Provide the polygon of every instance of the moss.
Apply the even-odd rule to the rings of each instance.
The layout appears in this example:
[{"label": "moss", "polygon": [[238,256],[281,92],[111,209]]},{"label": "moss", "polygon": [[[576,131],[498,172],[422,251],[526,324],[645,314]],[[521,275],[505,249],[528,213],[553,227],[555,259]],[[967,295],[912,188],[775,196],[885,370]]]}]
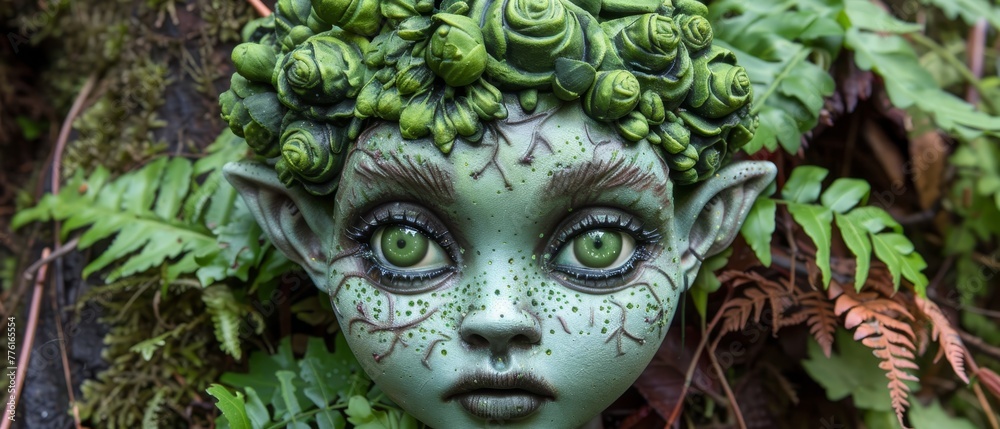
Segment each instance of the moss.
[{"label": "moss", "polygon": [[[101,355],[111,366],[99,374],[96,380],[87,380],[82,384],[83,399],[81,405],[81,415],[97,427],[118,428],[139,427],[145,414],[154,414],[158,427],[190,427],[208,421],[207,409],[189,406],[201,401],[204,389],[219,376],[225,358],[218,350],[211,321],[202,302],[200,288],[173,286],[157,300],[160,290],[160,278],[135,276],[111,285],[95,288],[76,304],[80,308],[92,300],[101,305],[107,315],[101,321],[112,326],[104,340],[106,347]],[[153,340],[146,360],[138,343],[163,335],[164,342],[158,346]]]},{"label": "moss", "polygon": [[43,50],[49,61],[43,72],[45,98],[64,115],[89,73],[96,73],[99,81],[84,111],[74,123],[75,137],[68,143],[63,168],[66,175],[79,168],[89,171],[99,163],[117,172],[124,171],[169,148],[202,147],[212,140],[193,141],[180,130],[169,127],[164,117],[178,115],[179,107],[165,104],[171,94],[194,89],[204,100],[194,100],[186,94],[177,100],[188,108],[204,110],[206,121],[215,121],[217,117],[217,96],[229,73],[227,43],[238,42],[240,28],[254,16],[250,7],[242,0],[51,0],[47,3],[30,2],[12,22],[29,41],[24,48]]}]

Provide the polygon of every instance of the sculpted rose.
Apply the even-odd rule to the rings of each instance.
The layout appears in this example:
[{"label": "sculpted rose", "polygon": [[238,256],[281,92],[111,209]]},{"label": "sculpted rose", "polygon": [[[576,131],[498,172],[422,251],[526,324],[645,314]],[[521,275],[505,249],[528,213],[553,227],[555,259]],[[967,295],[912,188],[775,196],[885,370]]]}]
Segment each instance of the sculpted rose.
[{"label": "sculpted rose", "polygon": [[483,16],[482,28],[487,51],[491,58],[487,63],[486,73],[503,89],[548,89],[552,83],[556,60],[560,58],[583,61],[595,67],[602,62],[607,51],[609,42],[596,19],[579,9],[571,9],[560,0],[510,0],[489,2],[484,11],[474,11],[472,16]]},{"label": "sculpted rose", "polygon": [[281,157],[275,166],[279,179],[287,186],[292,186],[296,181],[303,185],[309,192],[319,195],[329,192],[328,187],[336,186],[336,180],[332,180],[338,174],[343,163],[343,147],[347,140],[345,130],[328,124],[311,121],[296,121],[285,126],[281,136]]},{"label": "sculpted rose", "polygon": [[678,46],[681,40],[677,27],[671,18],[657,14],[652,13],[643,15],[629,25],[615,37],[614,41],[618,48],[619,53],[631,69],[653,74],[660,74],[673,64],[678,54]]},{"label": "sculpted rose", "polygon": [[749,104],[752,97],[752,89],[748,75],[743,67],[723,62],[715,62],[708,65],[696,78],[695,90],[690,93],[687,101],[691,110],[707,118],[719,118],[729,114]]},{"label": "sculpted rose", "polygon": [[683,40],[690,52],[694,53],[711,46],[713,39],[713,31],[710,23],[705,17],[697,15],[683,15],[678,18]]},{"label": "sculpted rose", "polygon": [[672,110],[678,107],[690,89],[694,80],[691,58],[674,19],[655,13],[648,13],[635,18],[614,35],[613,41],[626,67],[631,70],[645,91],[651,91],[659,96],[666,110]]},{"label": "sculpted rose", "polygon": [[434,31],[426,51],[426,57],[427,65],[450,86],[456,87],[468,85],[480,78],[486,67],[487,55],[482,32],[476,23],[471,19],[465,16],[447,13],[434,14],[434,20],[441,23]]},{"label": "sculpted rose", "polygon": [[624,69],[598,73],[594,84],[584,97],[583,102],[584,109],[589,116],[595,119],[603,121],[611,121],[621,118],[633,110],[638,103],[640,92],[640,86],[634,75]]},{"label": "sculpted rose", "polygon": [[324,33],[310,38],[285,56],[273,77],[273,82],[278,92],[279,99],[288,107],[297,110],[305,109],[305,104],[332,104],[357,95],[369,75],[368,69],[363,62],[362,47],[344,40],[354,40],[341,35]]}]

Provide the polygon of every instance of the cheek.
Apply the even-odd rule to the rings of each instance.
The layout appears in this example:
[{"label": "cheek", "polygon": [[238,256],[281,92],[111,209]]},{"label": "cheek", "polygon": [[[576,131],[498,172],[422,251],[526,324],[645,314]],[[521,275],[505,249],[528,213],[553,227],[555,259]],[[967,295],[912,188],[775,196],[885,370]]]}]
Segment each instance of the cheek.
[{"label": "cheek", "polygon": [[[433,291],[419,294],[407,295],[388,292],[374,285],[359,271],[348,269],[354,264],[341,264],[347,266],[348,270],[339,270],[334,266],[329,277],[329,288],[331,303],[336,312],[340,326],[359,361],[368,369],[385,370],[383,363],[390,361],[410,370],[419,365],[430,369],[432,358],[447,356],[449,341],[458,340],[456,335],[462,301],[454,299],[452,292]],[[371,376],[376,372],[368,371]]]},{"label": "cheek", "polygon": [[655,351],[664,335],[676,301],[676,293],[672,292],[668,284],[640,279],[624,290],[604,295],[592,295],[565,289],[561,299],[542,307],[543,330],[547,340],[555,345],[565,345],[566,349],[574,352],[585,342],[588,347],[599,349],[600,355],[610,358],[622,357],[631,353],[646,355]]}]

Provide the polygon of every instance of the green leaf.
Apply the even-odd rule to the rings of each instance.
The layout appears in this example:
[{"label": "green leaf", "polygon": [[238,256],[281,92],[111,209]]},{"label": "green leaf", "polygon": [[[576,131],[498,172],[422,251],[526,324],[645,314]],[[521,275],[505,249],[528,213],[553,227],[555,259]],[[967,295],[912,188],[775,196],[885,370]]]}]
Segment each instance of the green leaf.
[{"label": "green leaf", "polygon": [[247,414],[252,423],[252,427],[257,428],[263,427],[272,421],[266,407],[263,403],[255,390],[251,387],[245,387],[244,389],[246,393],[246,403],[245,405]]},{"label": "green leaf", "polygon": [[920,64],[913,46],[900,36],[877,34],[861,31],[855,27],[846,32],[845,45],[855,52],[855,61],[859,68],[873,71],[882,77],[891,102],[894,106],[905,109],[915,106],[933,119],[938,127],[969,141],[986,133],[993,135],[1000,133],[1000,118],[976,111],[975,107],[961,99],[941,89],[930,73]]},{"label": "green leaf", "polygon": [[870,193],[871,188],[867,181],[861,179],[845,178],[837,178],[821,196],[821,201],[822,205],[838,213],[845,213],[859,204],[866,204]]},{"label": "green leaf", "polygon": [[896,233],[902,233],[902,226],[883,209],[878,207],[867,206],[865,207],[860,207],[850,211],[846,216],[852,221],[866,229],[868,232],[877,233],[889,228]]},{"label": "green leaf", "polygon": [[879,362],[869,348],[854,340],[848,331],[838,329],[836,336],[837,351],[827,358],[817,342],[810,338],[807,348],[809,358],[801,362],[804,368],[811,378],[824,387],[828,400],[837,401],[851,395],[854,405],[865,410],[892,411],[890,397],[883,370],[879,369]]},{"label": "green leaf", "polygon": [[908,33],[922,30],[921,25],[901,21],[892,16],[884,9],[869,1],[863,0],[846,0],[844,9],[840,17],[841,24],[846,28],[852,27],[860,29],[878,32],[893,33]]},{"label": "green leaf", "polygon": [[237,359],[241,359],[242,354],[241,341],[239,330],[243,309],[229,287],[221,284],[216,284],[205,289],[202,294],[202,299],[212,319],[215,335],[220,344],[221,349]]},{"label": "green leaf", "polygon": [[764,266],[769,267],[771,264],[771,238],[774,232],[776,226],[775,222],[776,216],[776,201],[766,197],[762,197],[757,199],[748,214],[745,222],[741,228],[740,232],[744,239]]},{"label": "green leaf", "polygon": [[974,429],[977,427],[967,419],[950,416],[941,406],[939,402],[935,399],[926,407],[921,404],[920,401],[913,401],[908,412],[909,420],[913,426],[913,429],[938,429],[942,428],[955,429]]},{"label": "green leaf", "polygon": [[699,269],[699,273],[696,278],[692,286],[689,290],[695,303],[695,307],[704,322],[707,310],[707,298],[709,294],[715,292],[721,287],[721,283],[714,274],[714,272],[726,266],[733,251],[734,250],[730,247],[720,253],[706,259]]},{"label": "green leaf", "polygon": [[913,283],[918,294],[924,296],[929,281],[921,272],[927,265],[922,256],[914,250],[913,245],[906,236],[899,233],[886,232],[878,234],[870,233],[874,247],[875,255],[886,264],[893,278],[894,287],[898,289],[900,278],[904,277]]},{"label": "green leaf", "polygon": [[227,372],[220,377],[220,381],[231,386],[239,388],[252,388],[263,398],[272,398],[279,387],[279,383],[274,376],[277,371],[284,370],[295,371],[297,367],[291,348],[291,337],[283,337],[280,342],[274,354],[270,355],[263,351],[254,351],[250,356],[248,363],[251,373],[237,373]]},{"label": "green leaf", "polygon": [[1000,28],[1000,10],[992,2],[985,0],[918,0],[923,4],[927,4],[932,5],[942,10],[949,19],[954,19],[960,16],[968,25],[974,25],[979,19],[984,18],[995,28]]},{"label": "green leaf", "polygon": [[296,416],[302,411],[296,392],[295,383],[292,382],[296,378],[296,374],[291,371],[281,370],[274,373],[279,382],[279,389],[274,398],[274,403],[276,411],[279,415],[284,415],[285,421],[290,420],[294,424],[298,423]]},{"label": "green leaf", "polygon": [[855,256],[856,261],[855,284],[856,291],[860,291],[868,277],[870,266],[872,247],[871,240],[868,235],[868,231],[850,217],[840,213],[835,213],[834,215],[842,237],[847,247]]},{"label": "green leaf", "polygon": [[190,187],[192,172],[192,166],[190,162],[182,158],[173,158],[167,163],[163,179],[160,185],[159,194],[156,199],[154,213],[158,218],[167,219],[174,219],[178,215],[183,199],[186,195]]},{"label": "green leaf", "polygon": [[787,180],[781,192],[782,198],[790,202],[799,203],[812,203],[818,198],[822,187],[822,183],[829,171],[822,167],[805,165],[795,168]]},{"label": "green leaf", "polygon": [[216,405],[226,417],[231,428],[236,429],[250,429],[253,427],[247,414],[243,393],[238,392],[234,395],[225,387],[218,384],[213,384],[207,389],[207,393],[218,399]]},{"label": "green leaf", "polygon": [[813,205],[793,203],[788,203],[787,207],[795,222],[801,226],[806,234],[811,238],[816,247],[816,262],[822,274],[822,280],[824,288],[828,286],[831,279],[830,250],[831,252],[833,212],[827,208]]}]

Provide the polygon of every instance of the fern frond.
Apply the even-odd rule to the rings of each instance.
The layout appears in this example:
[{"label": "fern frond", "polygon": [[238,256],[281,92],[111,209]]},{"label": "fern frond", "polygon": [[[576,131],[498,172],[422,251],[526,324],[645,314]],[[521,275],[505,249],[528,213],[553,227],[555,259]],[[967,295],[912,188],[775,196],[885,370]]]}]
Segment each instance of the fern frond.
[{"label": "fern frond", "polygon": [[800,295],[799,302],[803,308],[801,312],[807,316],[806,323],[808,325],[810,334],[815,338],[828,358],[831,356],[834,339],[834,335],[839,324],[834,308],[833,302],[828,299],[823,292],[817,291],[810,291]]},{"label": "fern frond", "polygon": [[241,342],[239,333],[240,319],[242,309],[229,287],[218,284],[206,288],[202,294],[202,298],[212,319],[215,335],[220,344],[220,348],[236,359],[240,359],[242,355]]},{"label": "fern frond", "polygon": [[720,282],[727,283],[734,288],[741,288],[742,295],[729,299],[719,311],[723,311],[722,333],[738,331],[744,329],[752,318],[758,324],[766,309],[770,305],[772,319],[771,326],[777,329],[781,326],[782,314],[794,304],[792,288],[785,282],[779,282],[768,279],[755,272],[747,272],[730,270],[724,272],[719,275]]},{"label": "fern frond", "polygon": [[968,384],[970,382],[965,370],[966,350],[960,336],[937,305],[929,299],[925,299],[918,296],[916,302],[919,309],[931,320],[932,330],[931,338],[939,343],[941,351],[948,361],[958,377]]},{"label": "fern frond", "polygon": [[159,414],[164,402],[164,397],[167,391],[165,390],[158,390],[153,397],[148,402],[144,410],[142,420],[142,429],[154,429],[159,427]]},{"label": "fern frond", "polygon": [[872,349],[875,356],[880,359],[879,368],[886,372],[892,407],[901,426],[905,426],[903,422],[903,416],[909,404],[908,399],[910,388],[905,381],[918,381],[919,379],[907,371],[919,368],[914,362],[914,334],[911,326],[902,319],[915,320],[903,305],[893,299],[887,298],[878,293],[867,291],[859,293],[850,288],[843,288],[834,281],[830,288],[831,297],[836,297],[835,312],[838,316],[844,316],[846,329],[854,329],[854,341],[860,340],[863,345]]},{"label": "fern frond", "polygon": [[[84,268],[83,275],[87,276],[106,267],[114,261],[125,261],[121,266],[108,275],[107,282],[149,269],[185,254],[215,248],[215,237],[205,228],[195,224],[184,223],[176,219],[182,200],[190,188],[191,174],[191,162],[182,158],[160,158],[139,170],[126,174],[111,182],[107,182],[109,172],[100,167],[87,179],[76,175],[59,194],[45,195],[36,207],[19,213],[14,222],[16,227],[31,221],[63,220],[63,234],[86,227],[79,241],[79,248],[88,248],[100,240],[116,236],[108,249]],[[181,273],[194,272],[199,266],[191,259],[180,258],[175,264],[174,272]]]}]

